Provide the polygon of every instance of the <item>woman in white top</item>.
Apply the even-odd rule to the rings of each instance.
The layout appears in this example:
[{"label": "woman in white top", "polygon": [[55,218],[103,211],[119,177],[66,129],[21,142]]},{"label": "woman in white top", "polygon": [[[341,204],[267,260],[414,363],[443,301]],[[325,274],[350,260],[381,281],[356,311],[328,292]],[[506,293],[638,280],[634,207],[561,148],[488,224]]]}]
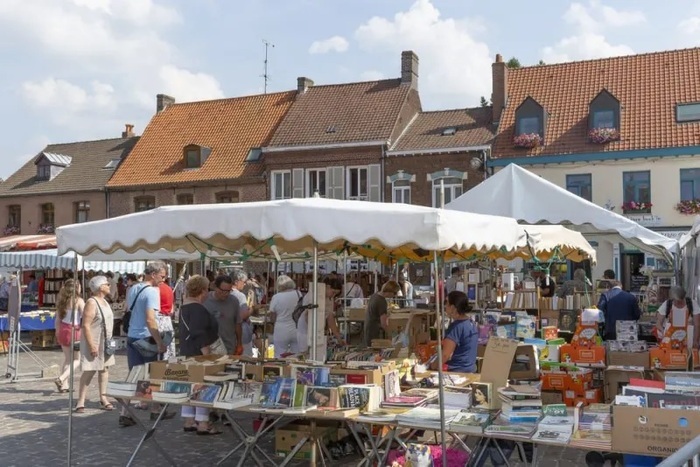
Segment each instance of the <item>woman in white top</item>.
[{"label": "woman in white top", "polygon": [[[340,279],[330,279],[325,284],[325,304],[323,318],[319,317],[319,324],[317,328],[317,352],[316,359],[324,362],[327,358],[327,335],[326,331],[330,331],[335,338],[338,345],[345,345],[337,324],[334,310],[336,298],[340,296],[343,287]],[[306,352],[310,346],[309,338],[312,322],[309,318],[311,310],[305,310],[302,314],[299,319],[297,331],[298,345],[300,353]],[[308,305],[313,303],[313,297],[310,283],[310,290],[304,297],[303,304]]]},{"label": "woman in white top", "polygon": [[64,358],[61,375],[54,381],[58,391],[62,393],[68,391],[68,380],[72,363],[74,373],[80,365],[79,354],[71,344],[71,334],[73,334],[73,344],[80,344],[80,323],[84,305],[84,300],[80,297],[81,293],[80,283],[71,279],[67,279],[64,283],[59,292],[56,306],[55,325],[57,341],[63,350]]},{"label": "woman in white top", "polygon": [[108,371],[110,366],[115,364],[115,355],[105,356],[105,342],[112,337],[114,319],[112,310],[106,299],[110,294],[110,284],[108,279],[104,276],[99,275],[92,278],[88,284],[93,295],[85,302],[82,321],[82,332],[80,344],[80,353],[82,372],[78,398],[75,409],[76,413],[83,413],[87,389],[95,373],[98,372],[98,380],[100,403],[100,409],[109,411],[113,410],[113,406],[106,397],[106,390],[109,375]]},{"label": "woman in white top", "polygon": [[296,307],[301,295],[296,289],[296,284],[291,278],[285,275],[280,275],[277,279],[277,288],[278,292],[272,297],[269,307],[270,315],[270,321],[274,322],[273,342],[275,358],[279,358],[282,354],[291,353],[295,354],[299,352],[297,341],[297,327],[292,317],[293,312]]}]

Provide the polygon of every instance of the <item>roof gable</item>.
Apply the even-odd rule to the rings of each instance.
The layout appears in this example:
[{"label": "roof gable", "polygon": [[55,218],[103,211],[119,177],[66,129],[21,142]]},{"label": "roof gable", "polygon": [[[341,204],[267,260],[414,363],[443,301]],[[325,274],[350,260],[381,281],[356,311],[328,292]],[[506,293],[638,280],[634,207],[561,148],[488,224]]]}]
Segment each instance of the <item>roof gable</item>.
[{"label": "roof gable", "polygon": [[[700,122],[678,124],[675,120],[675,104],[700,101],[700,52],[700,48],[688,49],[515,69],[508,70],[508,103],[503,112],[493,150],[494,157],[510,157],[617,151],[700,145]],[[588,137],[590,104],[602,91],[606,90],[619,101],[622,110],[619,115],[620,139],[604,144],[590,143]],[[514,148],[515,110],[529,95],[545,108],[548,114],[543,146],[530,149]]]},{"label": "roof gable", "polygon": [[268,147],[283,147],[308,146],[378,141],[385,142],[390,140],[404,105],[412,88],[408,83],[402,84],[400,78],[376,81],[328,85],[312,86],[299,95],[269,143]]},{"label": "roof gable", "polygon": [[[265,146],[294,101],[296,93],[290,91],[268,94],[170,105],[164,110],[153,116],[133,151],[121,164],[108,184],[109,188],[224,180],[261,176],[263,168],[259,163],[244,161],[251,149]],[[193,145],[211,150],[202,166],[195,169],[186,169],[185,148]]]},{"label": "roof gable", "polygon": [[[26,163],[6,180],[0,184],[0,197],[36,195],[45,194],[103,190],[107,182],[114,172],[104,168],[110,161],[122,159],[129,153],[139,137],[129,137],[101,140],[48,145],[43,151]],[[43,161],[65,168],[49,180],[38,180],[37,175],[37,165]]]}]

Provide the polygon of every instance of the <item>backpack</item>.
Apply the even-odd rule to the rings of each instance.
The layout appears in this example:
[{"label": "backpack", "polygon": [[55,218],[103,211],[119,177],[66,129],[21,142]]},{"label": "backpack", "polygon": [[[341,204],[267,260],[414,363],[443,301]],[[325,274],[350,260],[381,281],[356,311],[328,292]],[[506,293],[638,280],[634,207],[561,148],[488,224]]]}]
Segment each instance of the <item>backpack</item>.
[{"label": "backpack", "polygon": [[303,301],[304,295],[303,295],[299,293],[299,298],[295,307],[292,313],[292,317],[296,325],[298,326],[298,322],[300,318],[304,311],[306,311],[307,307],[303,304]]},{"label": "backpack", "polygon": [[[693,309],[692,300],[686,296],[685,300],[687,309],[691,318],[693,315]],[[669,299],[666,303],[666,314],[665,316],[667,319],[672,309],[673,304],[673,300]]]},{"label": "backpack", "polygon": [[135,305],[137,300],[140,295],[146,288],[150,287],[150,285],[146,285],[138,291],[134,300],[131,304],[127,309],[123,316],[122,321],[122,326],[125,333],[128,333],[129,326],[132,313],[132,310]]}]

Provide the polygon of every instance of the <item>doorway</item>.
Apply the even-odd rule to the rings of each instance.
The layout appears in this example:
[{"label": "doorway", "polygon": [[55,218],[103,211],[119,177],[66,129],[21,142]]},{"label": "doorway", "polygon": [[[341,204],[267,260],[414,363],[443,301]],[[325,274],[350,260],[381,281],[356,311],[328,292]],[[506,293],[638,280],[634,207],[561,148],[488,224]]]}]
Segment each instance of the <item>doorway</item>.
[{"label": "doorway", "polygon": [[644,253],[623,253],[621,256],[621,281],[624,290],[635,293],[639,293],[642,286],[646,285],[646,279],[640,270],[644,265],[645,257]]}]

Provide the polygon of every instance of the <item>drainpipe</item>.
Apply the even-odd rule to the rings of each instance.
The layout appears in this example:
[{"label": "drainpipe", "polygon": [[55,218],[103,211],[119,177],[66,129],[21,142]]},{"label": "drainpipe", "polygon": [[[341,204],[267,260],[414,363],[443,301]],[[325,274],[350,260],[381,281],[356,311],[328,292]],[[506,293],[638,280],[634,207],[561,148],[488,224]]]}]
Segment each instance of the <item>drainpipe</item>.
[{"label": "drainpipe", "polygon": [[105,193],[106,211],[106,218],[110,218],[110,193],[108,189],[105,189]]},{"label": "drainpipe", "polygon": [[381,201],[386,203],[385,196],[385,190],[386,186],[385,177],[385,167],[386,151],[389,144],[388,140],[382,147],[382,151],[380,169],[380,185],[381,189],[380,191]]}]

